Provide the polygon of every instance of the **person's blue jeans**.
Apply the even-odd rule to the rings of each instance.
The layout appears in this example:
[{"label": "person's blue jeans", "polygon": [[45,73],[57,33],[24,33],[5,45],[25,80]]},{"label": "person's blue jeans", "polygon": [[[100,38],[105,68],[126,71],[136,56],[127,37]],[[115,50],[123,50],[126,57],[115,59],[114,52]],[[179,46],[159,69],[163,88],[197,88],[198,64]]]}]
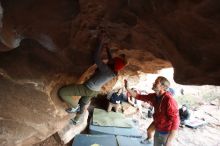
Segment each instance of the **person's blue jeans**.
[{"label": "person's blue jeans", "polygon": [[156,130],[154,136],[154,146],[164,146],[167,140],[168,136],[169,133],[163,134]]}]

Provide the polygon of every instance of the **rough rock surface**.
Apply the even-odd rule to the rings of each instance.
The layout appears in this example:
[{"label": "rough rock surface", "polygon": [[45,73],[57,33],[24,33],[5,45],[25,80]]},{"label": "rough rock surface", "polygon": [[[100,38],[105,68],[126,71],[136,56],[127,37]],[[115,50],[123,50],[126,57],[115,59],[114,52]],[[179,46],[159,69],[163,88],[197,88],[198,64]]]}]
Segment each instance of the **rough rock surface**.
[{"label": "rough rock surface", "polygon": [[[70,83],[83,82],[94,69],[92,57],[96,44],[96,37],[101,29],[104,29],[108,34],[111,40],[110,46],[114,49],[114,55],[124,52],[128,57],[129,64],[120,75],[133,75],[138,74],[138,71],[147,72],[154,72],[162,68],[173,66],[175,70],[175,78],[176,82],[184,84],[205,84],[220,85],[220,72],[219,68],[220,58],[220,54],[219,50],[220,44],[220,0],[152,0],[113,0],[109,1],[101,0],[45,0],[22,0],[18,1],[14,0],[0,0],[0,103],[0,145],[27,145],[41,141],[64,127],[66,122],[70,118],[64,111],[65,105],[57,96],[57,90],[60,86]],[[115,80],[104,87],[103,90],[108,90],[114,83]],[[107,55],[103,53],[103,59]]]}]

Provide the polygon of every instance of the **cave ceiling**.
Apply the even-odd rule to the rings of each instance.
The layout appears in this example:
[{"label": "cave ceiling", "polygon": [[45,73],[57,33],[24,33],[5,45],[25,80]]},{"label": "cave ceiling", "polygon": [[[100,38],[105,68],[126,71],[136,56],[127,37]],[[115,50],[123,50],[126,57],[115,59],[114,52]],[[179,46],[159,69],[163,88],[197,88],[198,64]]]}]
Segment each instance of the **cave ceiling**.
[{"label": "cave ceiling", "polygon": [[94,41],[101,29],[105,30],[109,36],[111,45],[115,50],[116,54],[122,52],[126,54],[130,63],[126,69],[128,73],[139,70],[147,73],[156,71],[161,68],[173,66],[175,71],[174,77],[176,82],[184,84],[208,84],[219,85],[220,79],[219,80],[220,36],[220,2],[217,0],[190,0],[186,1],[176,0],[171,0],[167,1],[161,0],[114,0],[110,1],[100,0],[65,0],[61,1],[55,0],[37,0],[24,0],[20,1],[12,0],[1,0],[1,25],[0,68],[13,78],[39,79],[45,76],[62,72],[78,77],[93,63],[92,58],[92,54],[95,48]]}]

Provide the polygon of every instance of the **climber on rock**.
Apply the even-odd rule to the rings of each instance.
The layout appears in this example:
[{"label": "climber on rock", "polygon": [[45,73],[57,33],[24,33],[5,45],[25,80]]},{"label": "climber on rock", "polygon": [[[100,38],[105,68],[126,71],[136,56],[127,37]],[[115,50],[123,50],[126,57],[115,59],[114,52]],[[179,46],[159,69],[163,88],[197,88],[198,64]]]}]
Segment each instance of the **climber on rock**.
[{"label": "climber on rock", "polygon": [[[112,79],[118,75],[118,71],[120,71],[127,63],[126,59],[125,54],[121,54],[117,57],[112,58],[111,50],[108,46],[108,40],[106,34],[102,32],[98,38],[99,42],[99,44],[94,55],[94,59],[95,63],[97,66],[97,68],[93,76],[89,79],[83,84],[73,84],[64,86],[59,89],[58,94],[64,101],[68,103],[68,104],[72,106],[66,110],[69,113],[76,113],[76,115],[74,119],[72,119],[73,123],[74,124],[75,124],[79,123],[81,115],[85,110],[86,105],[89,104],[90,100],[94,97],[98,95],[100,91],[102,86]],[[106,50],[108,57],[108,62],[104,63],[101,58],[101,53],[103,49],[107,49]],[[81,96],[81,97],[76,108],[75,106],[74,101],[71,96]]]}]

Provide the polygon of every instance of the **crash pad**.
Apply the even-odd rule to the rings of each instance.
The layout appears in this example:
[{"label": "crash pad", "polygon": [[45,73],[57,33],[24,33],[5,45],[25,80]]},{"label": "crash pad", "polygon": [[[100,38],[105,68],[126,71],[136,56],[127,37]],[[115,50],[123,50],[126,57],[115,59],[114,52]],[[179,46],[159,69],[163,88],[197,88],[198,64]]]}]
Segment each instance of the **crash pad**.
[{"label": "crash pad", "polygon": [[192,120],[188,120],[185,122],[185,126],[189,127],[190,128],[197,128],[206,124],[207,124],[207,122],[203,120],[197,119],[190,119]]},{"label": "crash pad", "polygon": [[93,125],[92,123],[92,119],[91,119],[89,127],[89,130],[90,134],[103,134],[118,135],[133,137],[141,137],[141,135],[137,127],[138,126],[134,126],[130,128],[122,127],[111,127],[103,126]]},{"label": "crash pad", "polygon": [[118,140],[118,145],[121,146],[153,146],[153,144],[142,144],[139,142],[143,139],[130,137],[120,136],[116,136],[117,142]]},{"label": "crash pad", "polygon": [[116,137],[112,135],[90,135],[84,134],[81,134],[77,135],[74,139],[73,144],[72,142],[72,146],[118,146],[116,139]]},{"label": "crash pad", "polygon": [[128,118],[126,118],[122,113],[116,112],[118,113],[114,112],[108,112],[105,110],[95,108],[93,114],[93,119],[92,123],[93,125],[104,126],[121,127],[125,127],[129,128],[133,126],[132,124],[132,120]]}]

